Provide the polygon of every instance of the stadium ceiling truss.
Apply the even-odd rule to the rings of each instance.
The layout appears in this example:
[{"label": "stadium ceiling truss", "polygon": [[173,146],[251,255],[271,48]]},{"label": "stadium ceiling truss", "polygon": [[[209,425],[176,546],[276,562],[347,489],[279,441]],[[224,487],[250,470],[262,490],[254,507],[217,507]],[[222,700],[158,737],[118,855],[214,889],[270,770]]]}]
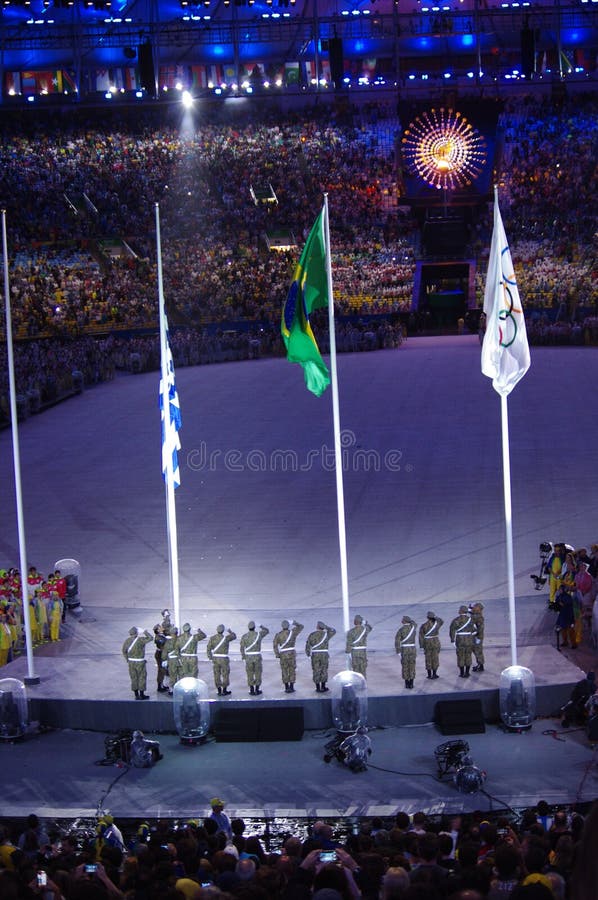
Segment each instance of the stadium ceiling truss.
[{"label": "stadium ceiling truss", "polygon": [[562,52],[583,50],[595,66],[598,43],[598,2],[580,0],[572,4],[501,3],[491,8],[485,0],[431,4],[418,0],[409,12],[396,0],[347,0],[334,0],[334,10],[327,0],[170,0],[112,0],[41,0],[5,0],[0,9],[0,69],[33,68],[46,65],[63,66],[79,71],[84,66],[125,64],[125,58],[134,59],[141,44],[150,44],[155,66],[227,63],[237,65],[243,60],[288,62],[326,57],[328,40],[340,41],[344,58],[372,57],[389,59],[388,71],[399,72],[401,59],[466,57],[479,64],[484,56],[521,52],[523,33],[532,34],[535,52],[553,53],[559,62]]}]

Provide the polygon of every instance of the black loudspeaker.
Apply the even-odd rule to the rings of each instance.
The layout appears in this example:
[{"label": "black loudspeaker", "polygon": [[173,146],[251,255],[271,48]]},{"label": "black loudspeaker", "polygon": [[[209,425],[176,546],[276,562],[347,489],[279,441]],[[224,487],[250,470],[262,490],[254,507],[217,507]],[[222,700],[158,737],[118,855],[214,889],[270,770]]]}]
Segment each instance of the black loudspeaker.
[{"label": "black loudspeaker", "polygon": [[138,46],[138,57],[139,71],[141,87],[153,95],[155,92],[155,77],[153,57],[153,50],[151,42],[148,41]]},{"label": "black loudspeaker", "polygon": [[259,709],[258,736],[258,741],[299,741],[303,738],[304,726],[304,710],[302,706],[291,707],[264,707]]},{"label": "black loudspeaker", "polygon": [[216,711],[213,721],[214,736],[217,742],[253,742],[298,741],[302,739],[304,728],[304,707],[276,707],[246,708],[224,707]]},{"label": "black loudspeaker", "polygon": [[480,699],[467,699],[469,700],[445,701],[437,701],[435,708],[435,725],[442,734],[447,735],[485,733],[485,726]]},{"label": "black loudspeaker", "polygon": [[253,742],[257,741],[258,729],[258,723],[257,714],[251,709],[225,707],[217,710],[213,720],[213,729],[216,742],[237,742],[246,741]]},{"label": "black loudspeaker", "polygon": [[336,87],[341,86],[344,74],[343,43],[340,38],[329,38],[328,45],[329,58],[330,66],[331,78]]},{"label": "black loudspeaker", "polygon": [[521,31],[521,71],[526,77],[530,77],[535,71],[535,33],[530,27],[524,27]]}]

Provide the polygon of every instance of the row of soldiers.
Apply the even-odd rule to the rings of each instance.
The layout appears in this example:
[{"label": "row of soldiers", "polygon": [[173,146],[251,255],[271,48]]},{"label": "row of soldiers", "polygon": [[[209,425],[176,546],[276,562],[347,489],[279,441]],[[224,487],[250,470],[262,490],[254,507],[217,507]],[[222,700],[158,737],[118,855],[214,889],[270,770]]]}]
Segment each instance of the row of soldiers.
[{"label": "row of soldiers", "polygon": [[[137,699],[149,699],[145,693],[147,678],[144,647],[154,640],[157,668],[157,690],[172,695],[173,687],[181,677],[198,677],[198,644],[208,636],[199,628],[193,631],[189,623],[185,623],[180,633],[171,623],[169,611],[163,610],[161,623],[154,627],[153,633],[133,627],[121,649],[128,663],[132,689]],[[402,674],[406,688],[412,689],[414,685],[417,651],[417,644],[423,649],[428,679],[438,679],[440,636],[443,620],[430,610],[420,629],[412,618],[405,615],[395,638],[395,651],[401,656]],[[469,678],[473,655],[476,661],[473,671],[484,672],[483,640],[484,636],[483,604],[477,603],[470,607],[462,606],[450,625],[450,639],[455,645],[460,677]],[[274,653],[280,664],[285,693],[294,693],[296,677],[296,641],[305,626],[293,620],[283,620],[273,640]],[[262,671],[262,641],[270,633],[268,628],[250,621],[240,640],[241,657],[245,664],[249,693],[253,696],[261,695]],[[329,645],[337,630],[319,620],[315,629],[306,638],[305,652],[311,661],[313,679],[318,693],[328,692]],[[206,654],[212,664],[215,687],[219,696],[230,695],[230,669],[229,646],[238,636],[230,629],[221,624],[207,641]],[[356,615],[353,627],[347,632],[345,651],[350,657],[352,670],[366,677],[367,663],[367,639],[373,628],[362,616]]]},{"label": "row of soldiers", "polygon": [[[459,677],[465,678],[470,677],[472,658],[475,658],[474,672],[483,672],[485,661],[483,645],[484,635],[484,627],[483,604],[479,602],[468,606],[460,606],[458,615],[451,621],[449,629],[450,641],[455,644]],[[432,611],[428,611],[425,622],[420,626],[417,635],[417,642],[423,651],[428,679],[438,679],[439,653],[441,648],[440,631],[445,622]],[[406,688],[412,689],[414,685],[417,651],[416,640],[417,623],[410,617],[406,615],[402,619],[402,624],[395,637],[395,652],[401,656],[402,674]]]}]

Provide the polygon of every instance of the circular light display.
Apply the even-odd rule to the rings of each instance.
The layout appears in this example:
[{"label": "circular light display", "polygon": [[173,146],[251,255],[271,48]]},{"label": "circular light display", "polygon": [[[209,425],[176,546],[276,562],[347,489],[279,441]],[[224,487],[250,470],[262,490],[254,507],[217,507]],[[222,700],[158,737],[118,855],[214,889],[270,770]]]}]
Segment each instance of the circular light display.
[{"label": "circular light display", "polygon": [[452,190],[469,186],[480,175],[486,161],[486,143],[484,138],[461,113],[448,109],[441,108],[426,112],[416,118],[405,131],[402,139],[404,160],[410,171],[431,186],[440,190]]}]

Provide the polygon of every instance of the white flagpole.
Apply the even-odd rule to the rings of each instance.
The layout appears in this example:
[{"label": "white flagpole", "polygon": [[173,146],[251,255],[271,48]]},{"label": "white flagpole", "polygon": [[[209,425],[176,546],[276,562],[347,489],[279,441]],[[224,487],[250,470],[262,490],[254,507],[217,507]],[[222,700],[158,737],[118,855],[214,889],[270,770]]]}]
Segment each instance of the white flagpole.
[{"label": "white flagpole", "polygon": [[162,267],[159,204],[155,203],[157,254],[157,263],[159,306],[162,400],[164,439],[167,443],[167,452],[163,453],[166,469],[166,517],[169,559],[169,579],[175,626],[180,629],[180,609],[179,586],[178,552],[177,529],[174,481],[172,463],[172,454],[167,437],[173,428],[170,418],[170,407],[167,352],[167,333],[164,301]]},{"label": "white flagpole", "polygon": [[34,672],[29,600],[28,596],[27,561],[22,497],[17,412],[11,313],[8,266],[8,257],[6,223],[6,210],[2,209],[2,234],[3,252],[7,355],[9,376],[10,409],[17,519],[21,581],[22,611],[25,635],[28,674],[23,683],[31,685],[40,683],[40,678]]},{"label": "white flagpole", "polygon": [[508,600],[511,647],[511,666],[517,666],[517,659],[516,618],[515,601],[514,570],[511,494],[510,460],[509,439],[508,410],[508,400],[507,395],[501,395],[501,422],[503,469],[503,481],[507,570]]},{"label": "white flagpole", "polygon": [[345,634],[349,629],[350,623],[348,580],[346,539],[345,514],[343,480],[343,470],[340,429],[340,421],[336,351],[333,293],[331,262],[329,222],[328,213],[328,195],[324,193],[325,225],[324,231],[325,239],[326,263],[329,301],[328,305],[329,319],[331,389],[332,395],[334,440],[338,528],[340,557],[343,622]]}]

